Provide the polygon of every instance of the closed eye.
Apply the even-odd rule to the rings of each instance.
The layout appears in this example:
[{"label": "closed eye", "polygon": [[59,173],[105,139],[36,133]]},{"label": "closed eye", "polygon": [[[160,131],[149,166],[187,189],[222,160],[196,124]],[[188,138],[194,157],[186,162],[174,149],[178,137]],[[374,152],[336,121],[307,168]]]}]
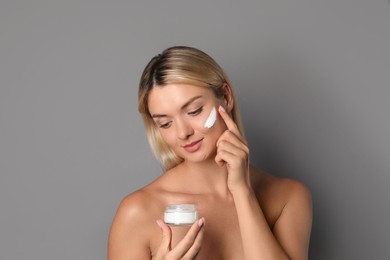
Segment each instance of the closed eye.
[{"label": "closed eye", "polygon": [[171,126],[171,122],[166,122],[168,123],[161,124],[160,123],[159,128],[163,128],[166,129],[170,127]]},{"label": "closed eye", "polygon": [[195,116],[199,114],[203,111],[203,107],[201,107],[197,109],[188,113],[188,115],[193,116]]}]

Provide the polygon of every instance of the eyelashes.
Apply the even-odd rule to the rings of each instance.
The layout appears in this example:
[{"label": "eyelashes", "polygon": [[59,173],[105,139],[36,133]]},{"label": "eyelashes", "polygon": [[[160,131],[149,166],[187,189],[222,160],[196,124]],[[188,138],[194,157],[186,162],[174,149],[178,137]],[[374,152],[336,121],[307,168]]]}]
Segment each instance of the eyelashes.
[{"label": "eyelashes", "polygon": [[159,128],[161,128],[165,129],[170,127],[171,123],[172,122],[170,122],[163,124],[159,125]]},{"label": "eyelashes", "polygon": [[[203,110],[203,106],[200,107],[195,110],[189,112],[186,114],[193,117],[194,116],[195,116],[199,115]],[[170,121],[165,123],[159,124],[158,123],[158,127],[164,129],[166,129],[170,127],[172,123],[172,121]]]},{"label": "eyelashes", "polygon": [[199,114],[203,111],[203,107],[201,107],[197,109],[188,113],[188,115],[193,116],[195,116]]}]

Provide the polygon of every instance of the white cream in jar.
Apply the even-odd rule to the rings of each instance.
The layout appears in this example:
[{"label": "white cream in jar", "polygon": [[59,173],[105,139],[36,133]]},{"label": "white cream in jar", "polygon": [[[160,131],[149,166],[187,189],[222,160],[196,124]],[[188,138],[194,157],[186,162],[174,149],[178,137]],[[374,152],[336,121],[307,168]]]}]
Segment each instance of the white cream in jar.
[{"label": "white cream in jar", "polygon": [[196,206],[193,204],[168,204],[164,213],[164,222],[167,224],[177,226],[186,225],[190,225],[194,223],[198,218],[198,214],[196,210]]}]

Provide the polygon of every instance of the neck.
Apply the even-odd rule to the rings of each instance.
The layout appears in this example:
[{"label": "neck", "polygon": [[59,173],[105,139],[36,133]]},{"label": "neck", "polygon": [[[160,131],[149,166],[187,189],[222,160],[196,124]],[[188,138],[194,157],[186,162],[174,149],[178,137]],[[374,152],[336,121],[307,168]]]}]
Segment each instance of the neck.
[{"label": "neck", "polygon": [[184,161],[180,166],[188,178],[193,183],[192,187],[201,193],[212,193],[217,194],[221,196],[229,196],[230,194],[227,185],[227,179],[228,175],[227,170],[225,165],[221,167],[217,165],[215,161],[212,159],[197,163],[186,161]]}]

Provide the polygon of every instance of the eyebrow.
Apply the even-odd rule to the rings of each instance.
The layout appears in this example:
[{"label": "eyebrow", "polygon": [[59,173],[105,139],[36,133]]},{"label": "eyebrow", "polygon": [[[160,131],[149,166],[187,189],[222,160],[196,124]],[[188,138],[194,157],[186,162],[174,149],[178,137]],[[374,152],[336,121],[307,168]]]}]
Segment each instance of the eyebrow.
[{"label": "eyebrow", "polygon": [[[191,103],[198,99],[202,97],[203,96],[197,96],[190,98],[181,108],[182,110],[189,106]],[[167,117],[167,115],[163,114],[152,114],[152,116],[151,114],[152,118],[156,118]]]}]

